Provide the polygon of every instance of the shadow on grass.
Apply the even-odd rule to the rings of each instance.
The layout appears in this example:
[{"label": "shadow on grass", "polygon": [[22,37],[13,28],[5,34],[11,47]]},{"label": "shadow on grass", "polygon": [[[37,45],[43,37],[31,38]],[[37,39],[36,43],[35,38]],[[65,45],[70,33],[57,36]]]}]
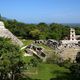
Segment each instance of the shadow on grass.
[{"label": "shadow on grass", "polygon": [[58,71],[58,70],[54,72],[52,72],[52,74],[56,74],[57,76],[56,78],[52,78],[49,80],[80,80],[80,78],[76,78],[73,74],[66,72]]}]

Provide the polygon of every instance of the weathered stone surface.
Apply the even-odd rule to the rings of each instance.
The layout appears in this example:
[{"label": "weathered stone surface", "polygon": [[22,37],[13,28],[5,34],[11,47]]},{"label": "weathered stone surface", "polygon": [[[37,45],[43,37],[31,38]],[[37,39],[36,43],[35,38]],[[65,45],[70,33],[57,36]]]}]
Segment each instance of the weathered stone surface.
[{"label": "weathered stone surface", "polygon": [[54,48],[54,49],[58,47],[59,43],[59,42],[53,39],[48,39],[46,45],[47,45],[52,48]]},{"label": "weathered stone surface", "polygon": [[45,61],[47,56],[45,52],[44,54],[44,51],[42,47],[34,45],[35,44],[30,44],[32,45],[28,45],[26,48],[26,53],[31,54],[29,55],[34,54],[35,55],[44,61]]},{"label": "weathered stone surface", "polygon": [[0,21],[0,37],[9,38],[10,38],[13,43],[17,45],[22,46],[23,44],[17,37],[12,34],[9,30],[4,27],[4,23]]},{"label": "weathered stone surface", "polygon": [[42,44],[46,44],[46,40],[35,40],[35,43]]},{"label": "weathered stone surface", "polygon": [[60,55],[63,60],[66,60],[71,59],[71,61],[74,61],[76,58],[78,52],[80,52],[80,48],[79,47],[73,48],[74,47],[70,48],[66,48],[61,51]]},{"label": "weathered stone surface", "polygon": [[1,20],[0,23],[0,29],[4,29],[5,27],[4,28],[4,24]]}]

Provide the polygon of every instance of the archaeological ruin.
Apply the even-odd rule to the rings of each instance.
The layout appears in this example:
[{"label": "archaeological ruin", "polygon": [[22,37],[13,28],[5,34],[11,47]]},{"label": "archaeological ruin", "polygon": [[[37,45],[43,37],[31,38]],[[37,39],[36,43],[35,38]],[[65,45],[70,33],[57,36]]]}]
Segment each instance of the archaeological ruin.
[{"label": "archaeological ruin", "polygon": [[7,29],[5,27],[3,22],[1,20],[0,22],[0,37],[9,38],[10,38],[13,43],[19,45],[20,47],[23,46],[23,43],[15,36]]}]

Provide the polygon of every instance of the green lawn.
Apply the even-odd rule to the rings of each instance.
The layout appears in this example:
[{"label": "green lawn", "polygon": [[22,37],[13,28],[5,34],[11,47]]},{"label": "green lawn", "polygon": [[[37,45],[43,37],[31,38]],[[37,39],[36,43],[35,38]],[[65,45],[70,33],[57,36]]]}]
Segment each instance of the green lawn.
[{"label": "green lawn", "polygon": [[44,48],[48,50],[53,50],[53,49],[43,44],[37,44],[38,46],[42,46]]},{"label": "green lawn", "polygon": [[44,52],[47,54],[51,54],[55,53],[55,50],[51,48],[50,47],[43,44],[38,44],[36,45],[40,46],[44,48]]},{"label": "green lawn", "polygon": [[[39,63],[37,67],[34,67],[28,66],[28,70],[26,70],[23,72],[31,78],[34,79],[48,80],[52,79],[50,78],[55,78],[59,75],[63,75],[64,72],[69,72],[69,70],[64,68],[65,67],[59,67],[58,65],[54,64],[53,64]],[[30,60],[29,56],[26,60]]]},{"label": "green lawn", "polygon": [[35,57],[32,56],[23,56],[23,59],[25,63],[31,62],[29,61]]},{"label": "green lawn", "polygon": [[28,45],[32,44],[34,40],[28,40],[22,39],[21,41],[25,44],[23,45]]}]

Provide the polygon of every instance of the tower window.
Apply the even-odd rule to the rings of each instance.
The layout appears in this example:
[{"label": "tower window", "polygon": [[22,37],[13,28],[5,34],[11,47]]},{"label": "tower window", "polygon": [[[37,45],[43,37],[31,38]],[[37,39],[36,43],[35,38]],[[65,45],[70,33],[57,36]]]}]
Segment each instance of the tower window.
[{"label": "tower window", "polygon": [[74,37],[74,35],[71,36]]},{"label": "tower window", "polygon": [[72,33],[74,32],[73,30]]},{"label": "tower window", "polygon": [[71,39],[74,40],[74,38]]}]

